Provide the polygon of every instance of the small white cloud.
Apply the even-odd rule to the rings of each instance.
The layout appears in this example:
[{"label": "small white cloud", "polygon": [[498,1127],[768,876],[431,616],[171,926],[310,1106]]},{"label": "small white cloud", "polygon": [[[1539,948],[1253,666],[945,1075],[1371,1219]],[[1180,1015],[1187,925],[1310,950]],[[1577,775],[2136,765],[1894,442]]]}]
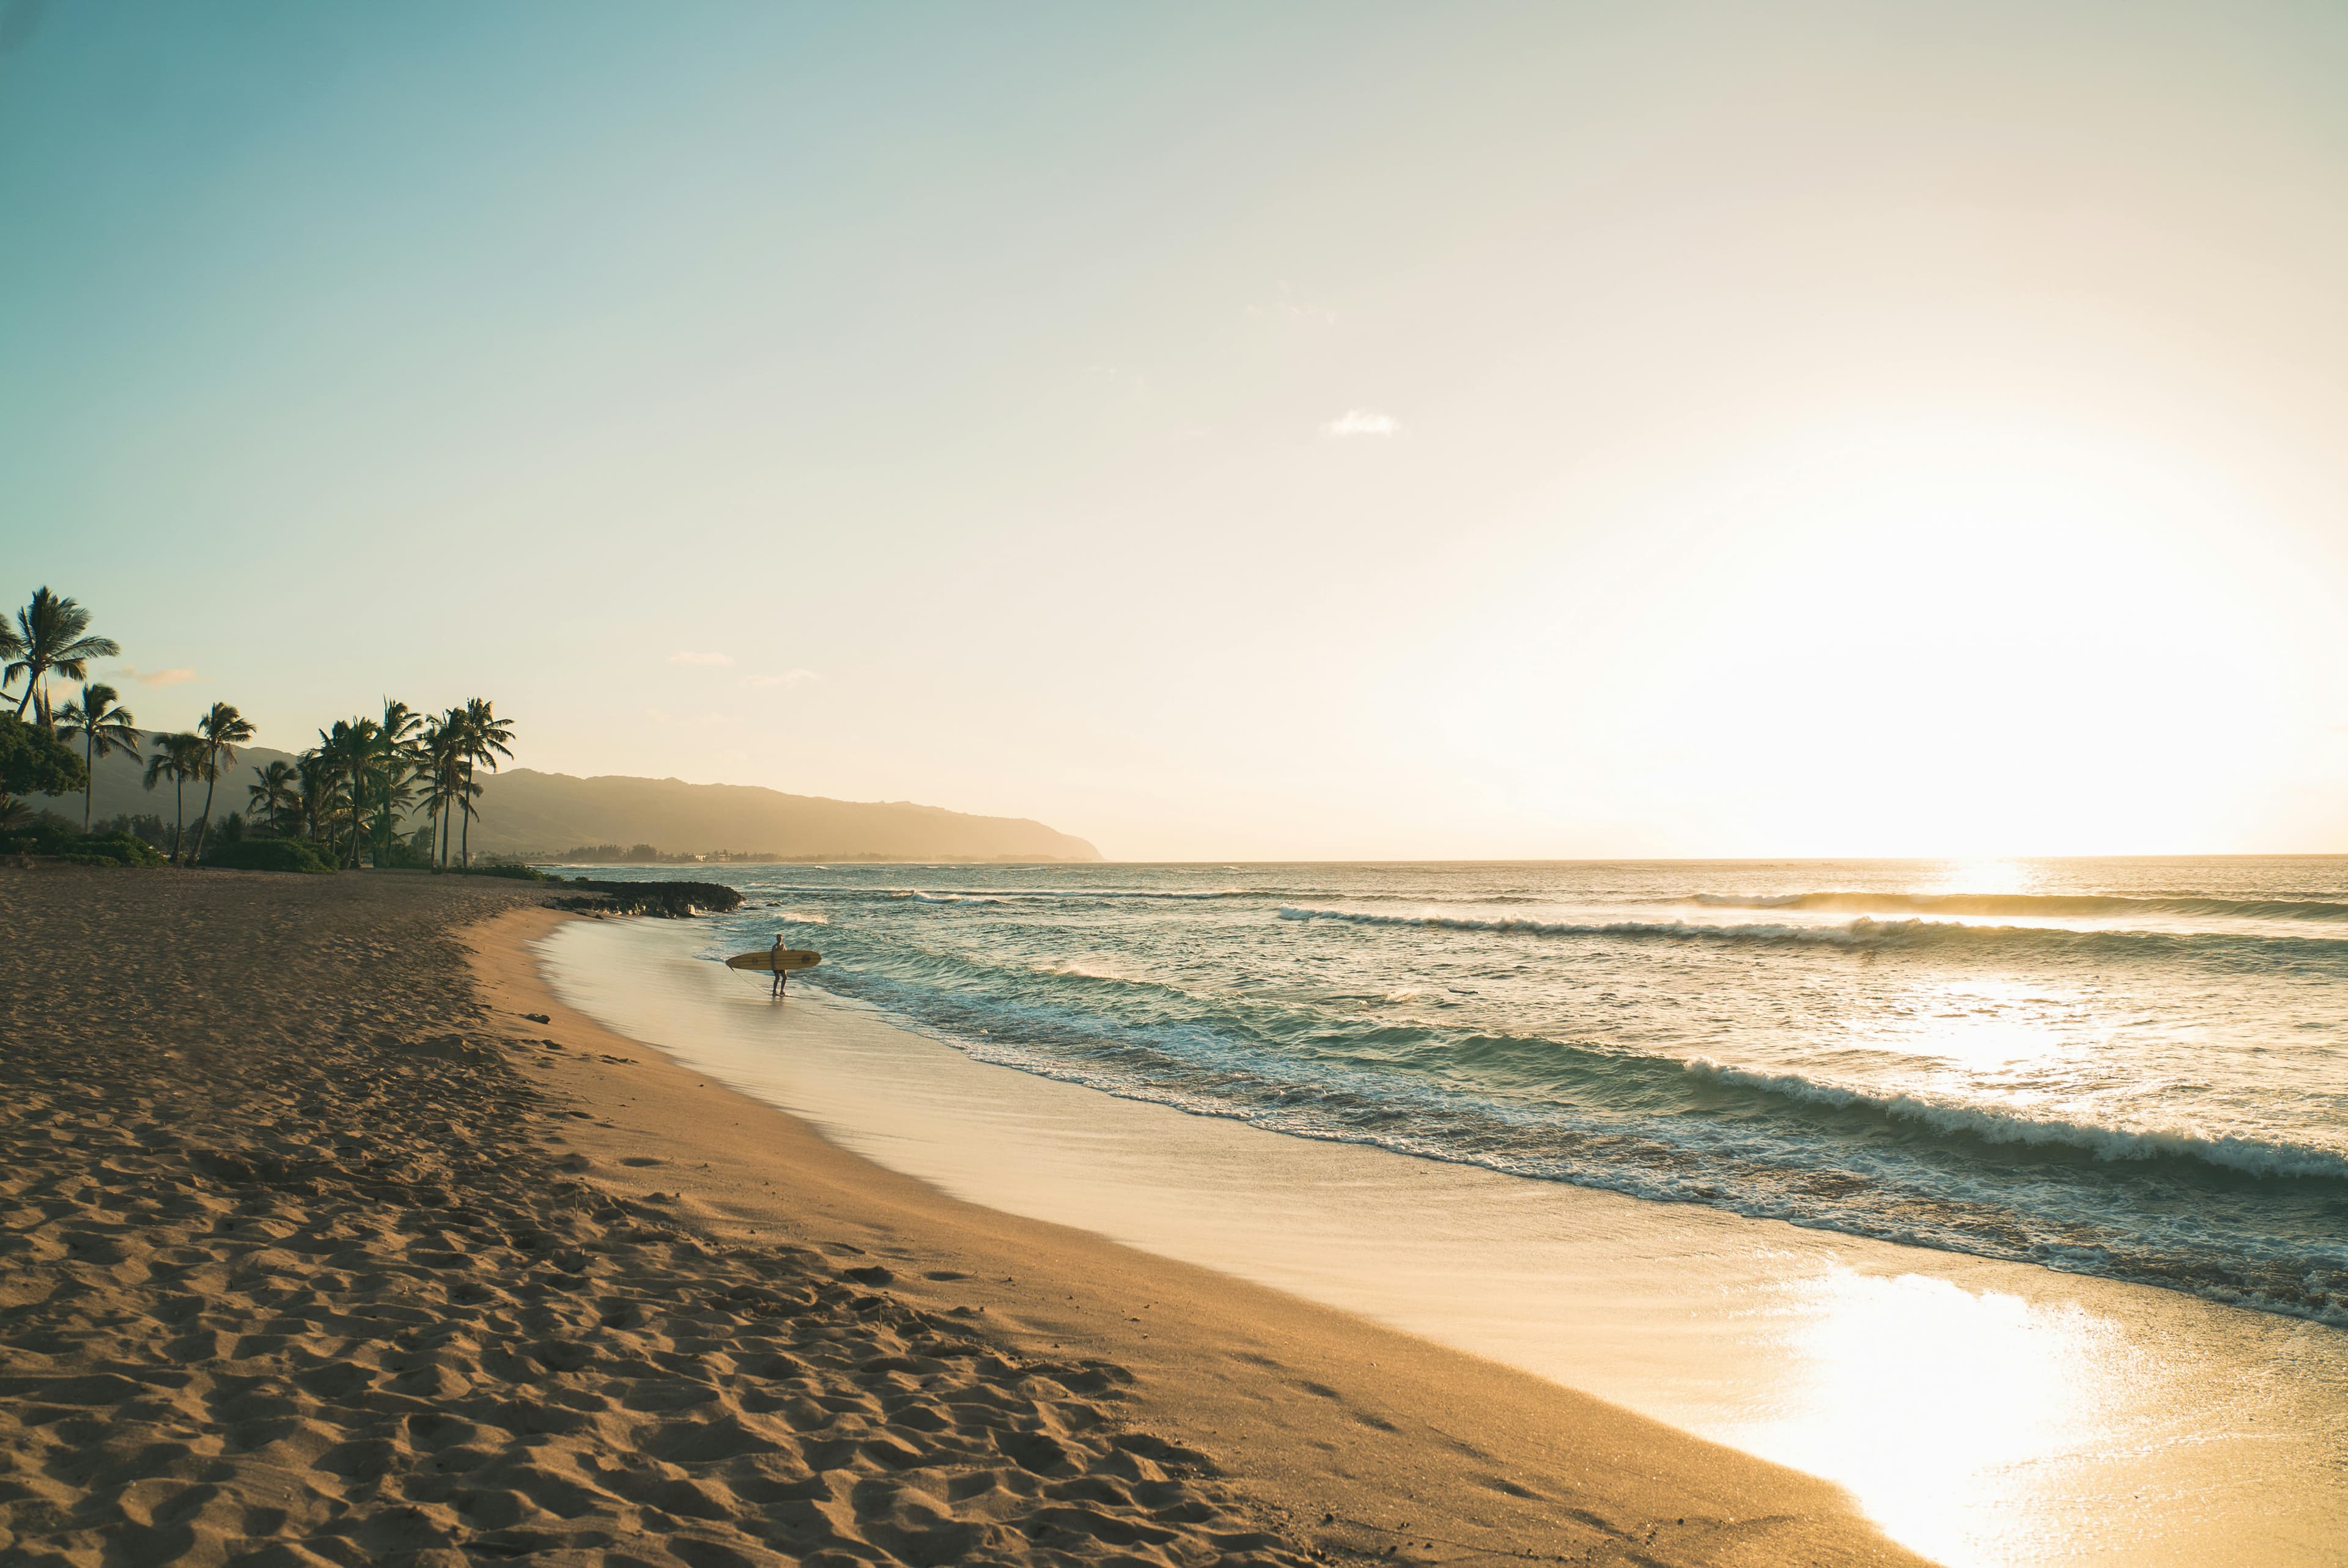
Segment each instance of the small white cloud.
[{"label": "small white cloud", "polygon": [[668,661],[678,664],[709,666],[730,666],[734,661],[731,656],[723,652],[679,651],[667,655]]},{"label": "small white cloud", "polygon": [[1337,321],[1337,313],[1333,309],[1300,301],[1294,298],[1290,285],[1284,281],[1280,283],[1279,301],[1266,304],[1250,304],[1246,313],[1252,317],[1331,326]]},{"label": "small white cloud", "polygon": [[1338,318],[1334,310],[1284,301],[1273,304],[1248,306],[1248,313],[1253,317],[1333,326]]},{"label": "small white cloud", "polygon": [[192,668],[183,667],[147,671],[125,665],[122,671],[126,677],[146,686],[158,687],[182,684],[193,681],[197,673]]},{"label": "small white cloud", "polygon": [[818,678],[814,671],[798,667],[779,673],[764,673],[744,676],[739,683],[745,687],[764,688],[798,685],[813,682]]},{"label": "small white cloud", "polygon": [[1334,438],[1348,438],[1365,436],[1391,436],[1399,430],[1399,422],[1392,416],[1375,410],[1354,408],[1323,425],[1320,429],[1323,435]]}]

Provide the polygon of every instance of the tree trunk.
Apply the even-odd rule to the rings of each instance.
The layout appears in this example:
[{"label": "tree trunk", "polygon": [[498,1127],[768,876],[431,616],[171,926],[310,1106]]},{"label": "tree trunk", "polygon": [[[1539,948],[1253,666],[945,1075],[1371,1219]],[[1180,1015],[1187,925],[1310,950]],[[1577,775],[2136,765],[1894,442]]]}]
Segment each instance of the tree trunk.
[{"label": "tree trunk", "polygon": [[184,774],[175,774],[175,819],[170,864],[179,865],[184,821]]},{"label": "tree trunk", "polygon": [[460,835],[462,865],[465,869],[469,869],[469,832],[472,768],[469,763],[466,766],[463,780],[463,789],[459,795],[459,804],[464,813],[464,826]]},{"label": "tree trunk", "polygon": [[200,819],[199,829],[191,863],[200,862],[209,824],[209,815],[212,803],[218,766],[216,755],[207,753],[207,789],[202,815]]},{"label": "tree trunk", "polygon": [[95,725],[86,733],[86,779],[85,836],[90,833],[93,809],[95,775],[94,758]]}]

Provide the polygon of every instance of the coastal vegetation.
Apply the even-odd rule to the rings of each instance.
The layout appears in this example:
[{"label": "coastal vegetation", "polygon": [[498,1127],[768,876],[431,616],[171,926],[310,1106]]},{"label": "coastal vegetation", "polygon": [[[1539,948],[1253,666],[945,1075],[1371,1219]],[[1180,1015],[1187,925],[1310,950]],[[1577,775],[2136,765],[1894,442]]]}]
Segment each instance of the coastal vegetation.
[{"label": "coastal vegetation", "polygon": [[[92,661],[120,656],[120,644],[94,631],[90,610],[43,585],[0,630],[0,852],[48,855],[93,864],[196,866],[324,873],[364,866],[472,870],[469,835],[483,789],[477,776],[510,760],[514,725],[480,697],[433,716],[387,698],[379,712],[335,721],[291,763],[276,758],[237,778],[239,753],[255,740],[258,729],[233,703],[215,701],[187,731],[143,731],[116,688],[88,676]],[[120,753],[143,764],[140,783],[151,793],[170,788],[170,817],[143,813],[93,822],[98,764]],[[80,824],[35,803],[81,794]]]}]

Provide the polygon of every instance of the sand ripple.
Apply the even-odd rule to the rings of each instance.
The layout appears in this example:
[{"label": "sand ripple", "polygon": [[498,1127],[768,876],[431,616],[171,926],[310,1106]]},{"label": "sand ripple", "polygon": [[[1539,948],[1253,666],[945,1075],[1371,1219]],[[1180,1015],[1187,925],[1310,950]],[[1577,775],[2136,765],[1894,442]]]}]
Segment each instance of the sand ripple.
[{"label": "sand ripple", "polygon": [[543,1135],[555,1113],[505,1061],[510,1042],[467,992],[450,929],[529,895],[396,876],[324,877],[0,870],[10,949],[0,979],[0,1559],[29,1563],[622,1563],[707,1567],[776,1563],[1301,1561],[1225,1491],[1208,1456],[1133,1428],[1117,1411],[1125,1371],[1104,1361],[1025,1361],[962,1317],[897,1300],[887,1268],[798,1247],[718,1246],[676,1225],[653,1203],[614,1200],[561,1174]]}]

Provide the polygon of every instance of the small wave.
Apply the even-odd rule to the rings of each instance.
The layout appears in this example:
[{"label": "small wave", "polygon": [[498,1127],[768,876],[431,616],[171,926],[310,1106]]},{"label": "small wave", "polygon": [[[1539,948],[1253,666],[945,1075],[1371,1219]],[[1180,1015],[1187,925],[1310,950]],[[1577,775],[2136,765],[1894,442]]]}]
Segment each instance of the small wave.
[{"label": "small wave", "polygon": [[799,910],[787,910],[777,913],[771,917],[783,923],[817,926],[827,926],[830,924],[829,917],[822,912]]},{"label": "small wave", "polygon": [[1272,896],[1267,890],[1235,886],[1207,889],[1171,889],[1058,887],[1045,888],[1018,887],[942,889],[881,888],[839,885],[788,885],[772,889],[779,893],[900,899],[919,898],[932,902],[954,901],[993,903],[1026,901],[1100,899],[1209,900]]},{"label": "small wave", "polygon": [[1009,888],[998,890],[1001,897],[1015,899],[1051,900],[1116,900],[1126,899],[1178,901],[1210,900],[1266,896],[1264,890],[1238,887],[1207,889],[1065,888]]},{"label": "small wave", "polygon": [[1624,921],[1592,923],[1559,922],[1513,917],[1478,917],[1431,914],[1398,915],[1285,906],[1279,910],[1279,918],[1293,921],[1334,921],[1372,926],[1387,926],[1571,938],[1585,937],[1807,943],[1857,947],[1913,938],[1930,930],[1972,934],[1984,928],[1922,921],[1882,922],[1862,919],[1845,926],[1797,926],[1776,924],[1714,925],[1698,922]]},{"label": "small wave", "polygon": [[1988,894],[1922,894],[1841,891],[1818,891],[1776,895],[1695,894],[1685,901],[1698,906],[1734,908],[1815,910],[1834,912],[1910,911],[1956,915],[2042,917],[2175,916],[2187,917],[2348,921],[2348,903],[2316,900],[2274,899],[2240,900],[2191,896],[2135,897],[2116,896]]},{"label": "small wave", "polygon": [[1035,973],[1058,978],[1068,978],[1131,983],[1138,983],[1135,977],[1119,972],[1106,965],[1091,964],[1076,960],[1049,960],[1033,967]]},{"label": "small wave", "polygon": [[1562,922],[1506,917],[1480,917],[1426,913],[1408,915],[1282,906],[1278,917],[1293,921],[1321,921],[1571,938],[1612,938],[1821,946],[1867,949],[2043,947],[2062,950],[2254,951],[2263,956],[2297,958],[2336,951],[2346,938],[2199,935],[2024,926],[1993,926],[1910,918],[1882,921],[1867,916],[1840,925],[1797,925],[1772,923],[1716,924],[1696,921]]},{"label": "small wave", "polygon": [[1921,1124],[1937,1132],[1969,1134],[1988,1143],[2078,1148],[2106,1161],[2189,1160],[2256,1176],[2348,1179],[2348,1156],[2297,1144],[2230,1135],[2212,1137],[2181,1130],[2132,1129],[2029,1114],[1979,1105],[1944,1102],[1911,1094],[1883,1095],[1809,1079],[1798,1074],[1752,1071],[1698,1056],[1685,1064],[1687,1073],[1725,1085],[1835,1109],[1857,1109]]}]

